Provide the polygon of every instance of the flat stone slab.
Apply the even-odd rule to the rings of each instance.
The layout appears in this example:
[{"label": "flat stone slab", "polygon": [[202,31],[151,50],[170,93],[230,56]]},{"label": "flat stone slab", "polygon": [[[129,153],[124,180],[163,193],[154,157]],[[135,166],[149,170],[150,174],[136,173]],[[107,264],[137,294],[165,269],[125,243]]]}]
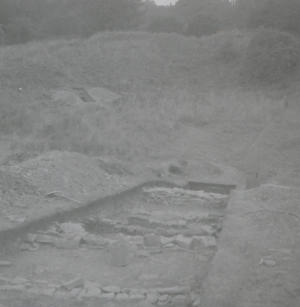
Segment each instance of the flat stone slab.
[{"label": "flat stone slab", "polygon": [[89,95],[94,101],[99,103],[104,106],[118,101],[119,99],[120,101],[121,96],[105,88],[100,87],[96,87],[94,88],[87,88],[86,90]]}]

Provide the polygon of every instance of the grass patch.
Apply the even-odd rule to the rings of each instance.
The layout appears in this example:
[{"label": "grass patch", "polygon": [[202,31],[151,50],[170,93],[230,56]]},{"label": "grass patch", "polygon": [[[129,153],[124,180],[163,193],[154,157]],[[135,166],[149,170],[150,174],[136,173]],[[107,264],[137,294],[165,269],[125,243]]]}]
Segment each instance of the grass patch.
[{"label": "grass patch", "polygon": [[[94,155],[102,154],[131,159],[141,156],[149,156],[167,147],[179,136],[181,124],[208,129],[218,126],[260,126],[280,111],[281,101],[266,97],[264,92],[245,91],[239,88],[239,65],[244,52],[251,38],[251,34],[232,31],[201,38],[186,37],[176,34],[123,33],[117,32],[101,33],[86,39],[47,41],[0,48],[1,89],[3,93],[0,101],[1,127],[1,135],[11,135],[12,151],[41,152],[52,150],[65,150]],[[49,94],[54,88],[103,86],[109,88],[122,96],[119,106],[97,111],[92,108],[64,108],[54,103]]]}]

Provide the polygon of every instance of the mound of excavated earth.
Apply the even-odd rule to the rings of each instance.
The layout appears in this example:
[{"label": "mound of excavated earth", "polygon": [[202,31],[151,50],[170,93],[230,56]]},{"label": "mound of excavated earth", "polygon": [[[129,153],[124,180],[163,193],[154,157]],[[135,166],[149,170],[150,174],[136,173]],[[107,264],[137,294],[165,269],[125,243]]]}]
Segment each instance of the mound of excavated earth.
[{"label": "mound of excavated earth", "polygon": [[14,165],[3,166],[0,172],[0,189],[1,203],[0,207],[1,213],[0,220],[2,229],[9,227],[13,225],[29,221],[34,217],[35,219],[58,211],[62,211],[79,206],[99,196],[103,197],[126,189],[143,181],[139,176],[134,176],[120,163],[86,156],[78,153],[68,152],[51,151],[34,158],[30,159]]},{"label": "mound of excavated earth", "polygon": [[117,171],[117,167],[111,167],[109,172],[109,164],[97,158],[92,158],[78,153],[70,152],[51,151],[33,159],[28,160],[16,165],[9,167],[9,171],[14,174],[20,175],[33,185],[37,187],[46,194],[54,192],[71,199],[83,200],[96,192],[100,193],[104,191],[111,193],[119,189],[126,186],[129,179],[128,173]]}]

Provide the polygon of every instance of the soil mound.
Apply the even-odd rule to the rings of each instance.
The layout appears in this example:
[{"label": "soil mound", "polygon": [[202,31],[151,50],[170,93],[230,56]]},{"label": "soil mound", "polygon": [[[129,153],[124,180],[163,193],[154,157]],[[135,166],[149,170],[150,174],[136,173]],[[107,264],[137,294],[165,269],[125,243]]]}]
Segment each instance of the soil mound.
[{"label": "soil mound", "polygon": [[66,197],[76,199],[79,201],[83,200],[87,197],[96,193],[107,192],[111,192],[118,190],[128,182],[128,172],[125,176],[125,170],[117,165],[110,164],[98,158],[89,157],[78,153],[70,152],[51,151],[32,159],[27,160],[21,163],[8,167],[9,171],[24,178],[31,184],[37,187],[46,194],[56,192]]}]

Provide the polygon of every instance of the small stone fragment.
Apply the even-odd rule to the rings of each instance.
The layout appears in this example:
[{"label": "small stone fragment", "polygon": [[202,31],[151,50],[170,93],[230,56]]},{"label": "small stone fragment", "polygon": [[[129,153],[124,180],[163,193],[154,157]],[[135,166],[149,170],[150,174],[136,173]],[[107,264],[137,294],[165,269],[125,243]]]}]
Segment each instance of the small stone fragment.
[{"label": "small stone fragment", "polygon": [[121,292],[121,291],[120,287],[116,286],[104,286],[106,287],[102,287],[102,291],[106,293],[112,293],[116,294]]},{"label": "small stone fragment", "polygon": [[159,296],[158,292],[154,291],[150,291],[147,295],[147,301],[148,301],[152,304],[156,304],[158,302]]},{"label": "small stone fragment", "polygon": [[163,246],[166,248],[172,248],[176,245],[173,243],[169,243]]},{"label": "small stone fragment", "polygon": [[142,258],[146,258],[150,256],[150,253],[148,251],[144,250],[139,250],[136,252],[136,256]]},{"label": "small stone fragment", "polygon": [[140,301],[145,299],[145,296],[142,294],[135,293],[137,294],[131,293],[129,296],[129,298],[130,300],[135,302]]},{"label": "small stone fragment", "polygon": [[186,237],[180,234],[180,235],[177,236],[175,240],[176,244],[180,247],[185,249],[189,249],[191,248],[192,240],[194,239],[187,237]]},{"label": "small stone fragment", "polygon": [[37,234],[35,241],[42,244],[54,244],[55,238],[52,236],[41,234]]},{"label": "small stone fragment", "polygon": [[[62,299],[66,298],[68,295],[68,293],[66,291],[58,290],[54,292],[54,296],[57,298]],[[37,289],[36,294],[39,294],[40,293],[40,289]]]},{"label": "small stone fragment", "polygon": [[184,295],[174,295],[176,296],[172,297],[172,305],[174,305],[174,307],[179,307],[186,306],[187,304],[187,297]]},{"label": "small stone fragment", "polygon": [[202,225],[200,230],[201,232],[201,234],[207,235],[211,235],[210,236],[214,234],[216,232],[214,228],[210,225]]},{"label": "small stone fragment", "polygon": [[217,244],[215,237],[209,236],[204,236],[198,237],[194,236],[192,240],[191,248],[194,250],[205,248],[214,248],[218,245]]},{"label": "small stone fragment", "polygon": [[98,297],[102,292],[98,284],[94,282],[86,281],[84,286],[85,290],[85,292],[83,294],[84,297]]},{"label": "small stone fragment", "polygon": [[271,267],[276,265],[276,261],[270,258],[262,258],[260,262],[261,265],[265,265],[266,266]]},{"label": "small stone fragment", "polygon": [[53,288],[48,288],[44,289],[40,289],[40,294],[52,297],[54,295],[55,291],[55,289]]},{"label": "small stone fragment", "polygon": [[197,298],[197,299],[193,301],[192,306],[195,307],[200,307],[201,305],[201,303],[200,298]]},{"label": "small stone fragment", "polygon": [[98,295],[98,299],[99,298],[101,303],[105,303],[110,301],[114,299],[115,295],[114,293],[102,293]]},{"label": "small stone fragment", "polygon": [[125,293],[118,293],[116,296],[116,300],[121,301],[125,301],[127,300],[128,302],[129,298],[129,295]]},{"label": "small stone fragment", "polygon": [[188,287],[176,286],[177,287],[161,288],[157,290],[159,294],[164,295],[162,294],[175,295],[185,294],[189,292],[189,288]]},{"label": "small stone fragment", "polygon": [[97,296],[101,295],[101,290],[97,287],[93,286],[93,287],[86,288],[84,292],[79,296],[83,297],[88,298],[99,297]]},{"label": "small stone fragment", "polygon": [[91,234],[87,234],[83,239],[83,243],[87,244],[88,246],[101,249],[101,248],[105,248],[109,243],[108,241],[103,238],[102,237]]},{"label": "small stone fragment", "polygon": [[160,306],[165,305],[169,303],[169,299],[170,299],[169,295],[160,295],[158,299],[158,305]]},{"label": "small stone fragment", "polygon": [[23,251],[34,251],[38,250],[39,247],[38,244],[34,243],[32,244],[26,243],[22,243],[20,246],[20,250]]},{"label": "small stone fragment", "polygon": [[127,220],[129,225],[136,225],[141,226],[147,228],[148,228],[152,225],[151,224],[148,218],[149,217],[146,217],[137,215],[135,216],[129,216]]},{"label": "small stone fragment", "polygon": [[59,239],[55,239],[54,244],[55,247],[59,249],[74,249],[78,248],[80,243],[80,239],[67,239],[57,238]]},{"label": "small stone fragment", "polygon": [[165,245],[175,242],[176,238],[177,237],[161,237],[161,242],[164,246]]},{"label": "small stone fragment", "polygon": [[72,280],[68,281],[63,284],[62,285],[61,287],[66,289],[70,291],[71,290],[75,288],[83,288],[84,286],[84,281],[83,279],[79,277],[80,278],[76,278]]},{"label": "small stone fragment", "polygon": [[123,239],[122,239],[110,244],[109,248],[108,252],[109,251],[108,255],[109,257],[108,262],[109,260],[110,265],[120,267],[126,266],[130,263],[131,257],[131,248],[129,244]]},{"label": "small stone fragment", "polygon": [[146,234],[144,237],[144,245],[147,247],[160,247],[161,245],[161,243],[160,236],[158,236],[154,234]]},{"label": "small stone fragment", "polygon": [[74,298],[79,296],[82,291],[82,288],[75,288],[71,290],[70,295],[70,296]]},{"label": "small stone fragment", "polygon": [[37,236],[36,234],[28,233],[25,238],[24,241],[24,242],[29,243],[34,243],[36,241],[37,237]]}]

